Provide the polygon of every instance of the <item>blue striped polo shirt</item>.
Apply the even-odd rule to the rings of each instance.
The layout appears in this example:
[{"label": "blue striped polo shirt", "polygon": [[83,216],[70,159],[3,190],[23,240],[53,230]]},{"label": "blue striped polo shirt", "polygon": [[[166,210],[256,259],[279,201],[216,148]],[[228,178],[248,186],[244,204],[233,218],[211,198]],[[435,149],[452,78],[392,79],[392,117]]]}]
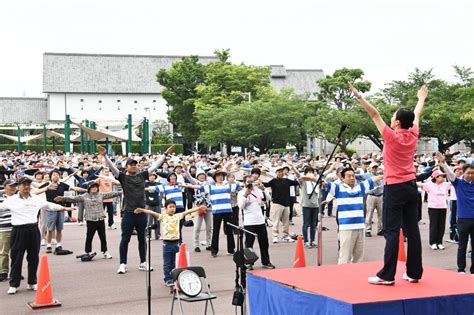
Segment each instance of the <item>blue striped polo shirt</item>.
[{"label": "blue striped polo shirt", "polygon": [[328,183],[326,190],[329,191],[329,196],[337,199],[337,215],[339,227],[339,230],[344,230],[365,229],[365,222],[363,208],[363,197],[368,191],[374,189],[374,181],[370,178],[362,182],[355,184],[354,188],[352,188],[348,185],[343,183],[341,184]]},{"label": "blue striped polo shirt", "polygon": [[163,193],[164,193],[166,201],[167,200],[171,200],[175,201],[176,205],[176,209],[184,209],[183,195],[182,188],[176,185],[171,185],[168,183],[161,183],[155,187],[155,192],[159,191]]},{"label": "blue striped polo shirt", "polygon": [[234,184],[229,184],[219,185],[213,184],[205,185],[201,186],[201,191],[207,193],[210,197],[211,205],[213,214],[228,213],[232,213],[231,197],[231,193],[239,190],[240,186],[238,182]]}]

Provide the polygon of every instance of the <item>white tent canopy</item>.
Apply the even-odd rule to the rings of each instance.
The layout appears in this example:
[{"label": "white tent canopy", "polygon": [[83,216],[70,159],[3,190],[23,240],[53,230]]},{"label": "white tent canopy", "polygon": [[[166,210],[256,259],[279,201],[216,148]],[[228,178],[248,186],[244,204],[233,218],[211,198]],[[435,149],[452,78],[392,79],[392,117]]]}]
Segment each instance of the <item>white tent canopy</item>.
[{"label": "white tent canopy", "polygon": [[[22,143],[25,143],[42,137],[44,135],[40,134],[36,134],[38,135],[25,136],[21,136],[20,138],[20,142]],[[14,136],[10,135],[0,134],[0,136],[15,142],[19,141],[18,140],[18,136]]]},{"label": "white tent canopy", "polygon": [[[79,123],[73,123],[76,125],[86,133],[89,135],[89,140],[104,140],[107,138],[112,141],[114,140],[119,141],[128,141],[128,129],[125,129],[117,131],[111,131],[103,128],[93,129],[85,126]],[[132,126],[132,141],[136,141],[138,142],[142,140],[136,135],[136,131],[140,125]]]}]

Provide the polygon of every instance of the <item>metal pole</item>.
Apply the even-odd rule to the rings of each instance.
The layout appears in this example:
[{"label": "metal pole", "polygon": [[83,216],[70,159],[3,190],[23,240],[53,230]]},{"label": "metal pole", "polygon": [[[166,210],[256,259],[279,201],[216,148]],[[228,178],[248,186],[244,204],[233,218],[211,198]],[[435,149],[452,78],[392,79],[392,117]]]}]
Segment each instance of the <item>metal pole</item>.
[{"label": "metal pole", "polygon": [[64,149],[64,153],[69,153],[70,151],[70,116],[68,115],[66,115],[65,126],[65,134]]},{"label": "metal pole", "polygon": [[[91,151],[91,153],[96,153],[97,140],[93,140],[91,144],[92,144]],[[92,129],[96,129],[96,124],[95,122],[91,122],[91,127]]]},{"label": "metal pole", "polygon": [[56,151],[56,143],[55,138],[53,135],[52,140],[53,151]]},{"label": "metal pole", "polygon": [[43,124],[43,149],[44,153],[46,152],[47,148],[47,133],[46,126],[47,125]]},{"label": "metal pole", "polygon": [[17,151],[20,152],[22,151],[21,134],[21,130],[19,124],[17,127]]},{"label": "metal pole", "polygon": [[[90,153],[90,145],[89,136],[86,132],[86,141],[85,139],[86,149],[87,153]],[[89,127],[90,125],[88,120],[85,120],[85,123],[86,127]]]},{"label": "metal pole", "polygon": [[84,133],[82,128],[80,128],[80,150],[82,154],[84,151],[84,143],[85,145],[84,140],[85,140],[84,137]]},{"label": "metal pole", "polygon": [[127,149],[127,155],[131,154],[132,152],[132,115],[130,114],[128,114],[128,122],[127,120],[128,126],[128,132]]}]

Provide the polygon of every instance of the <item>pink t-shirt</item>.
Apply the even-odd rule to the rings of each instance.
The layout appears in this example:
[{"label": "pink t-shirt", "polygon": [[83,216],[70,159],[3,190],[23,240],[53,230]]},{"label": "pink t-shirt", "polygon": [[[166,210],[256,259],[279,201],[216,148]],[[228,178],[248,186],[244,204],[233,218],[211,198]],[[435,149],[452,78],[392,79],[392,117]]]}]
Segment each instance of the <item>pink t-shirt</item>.
[{"label": "pink t-shirt", "polygon": [[412,128],[406,129],[400,129],[394,130],[387,126],[383,129],[382,137],[384,141],[384,147],[383,152],[385,172],[384,173],[384,180],[387,185],[407,182],[416,179],[416,172],[413,161],[420,129],[415,124]]},{"label": "pink t-shirt", "polygon": [[448,208],[447,207],[447,193],[451,187],[451,183],[445,182],[438,184],[434,183],[430,181],[423,184],[422,189],[428,193],[428,208],[444,209]]}]

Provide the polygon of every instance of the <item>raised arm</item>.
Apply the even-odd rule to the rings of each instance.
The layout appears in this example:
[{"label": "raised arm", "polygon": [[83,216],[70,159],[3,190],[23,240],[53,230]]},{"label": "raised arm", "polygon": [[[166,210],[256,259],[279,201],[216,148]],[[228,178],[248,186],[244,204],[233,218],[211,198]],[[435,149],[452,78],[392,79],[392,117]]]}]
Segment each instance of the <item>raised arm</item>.
[{"label": "raised arm", "polygon": [[349,82],[348,81],[349,86],[352,91],[352,92],[365,111],[367,112],[375,124],[381,135],[386,125],[377,109],[366,100],[362,97],[358,90]]},{"label": "raised arm", "polygon": [[151,166],[148,168],[148,172],[150,173],[154,171],[163,164],[166,159],[167,156],[173,153],[175,146],[174,144],[168,148],[167,149],[164,153],[157,161],[153,162]]},{"label": "raised arm", "polygon": [[102,146],[98,145],[97,148],[98,153],[103,156],[110,170],[115,177],[118,177],[120,173],[119,171],[114,164],[109,158],[107,155],[106,149]]},{"label": "raised arm", "polygon": [[448,164],[446,163],[444,155],[442,153],[438,152],[436,156],[437,159],[440,165],[442,165],[443,168],[446,173],[448,178],[450,182],[454,182],[456,178],[455,174],[454,173]]},{"label": "raised arm", "polygon": [[428,94],[428,89],[426,85],[423,85],[419,90],[417,93],[418,101],[414,110],[414,115],[415,115],[414,119],[413,124],[419,126],[419,121],[424,104],[426,98]]}]

